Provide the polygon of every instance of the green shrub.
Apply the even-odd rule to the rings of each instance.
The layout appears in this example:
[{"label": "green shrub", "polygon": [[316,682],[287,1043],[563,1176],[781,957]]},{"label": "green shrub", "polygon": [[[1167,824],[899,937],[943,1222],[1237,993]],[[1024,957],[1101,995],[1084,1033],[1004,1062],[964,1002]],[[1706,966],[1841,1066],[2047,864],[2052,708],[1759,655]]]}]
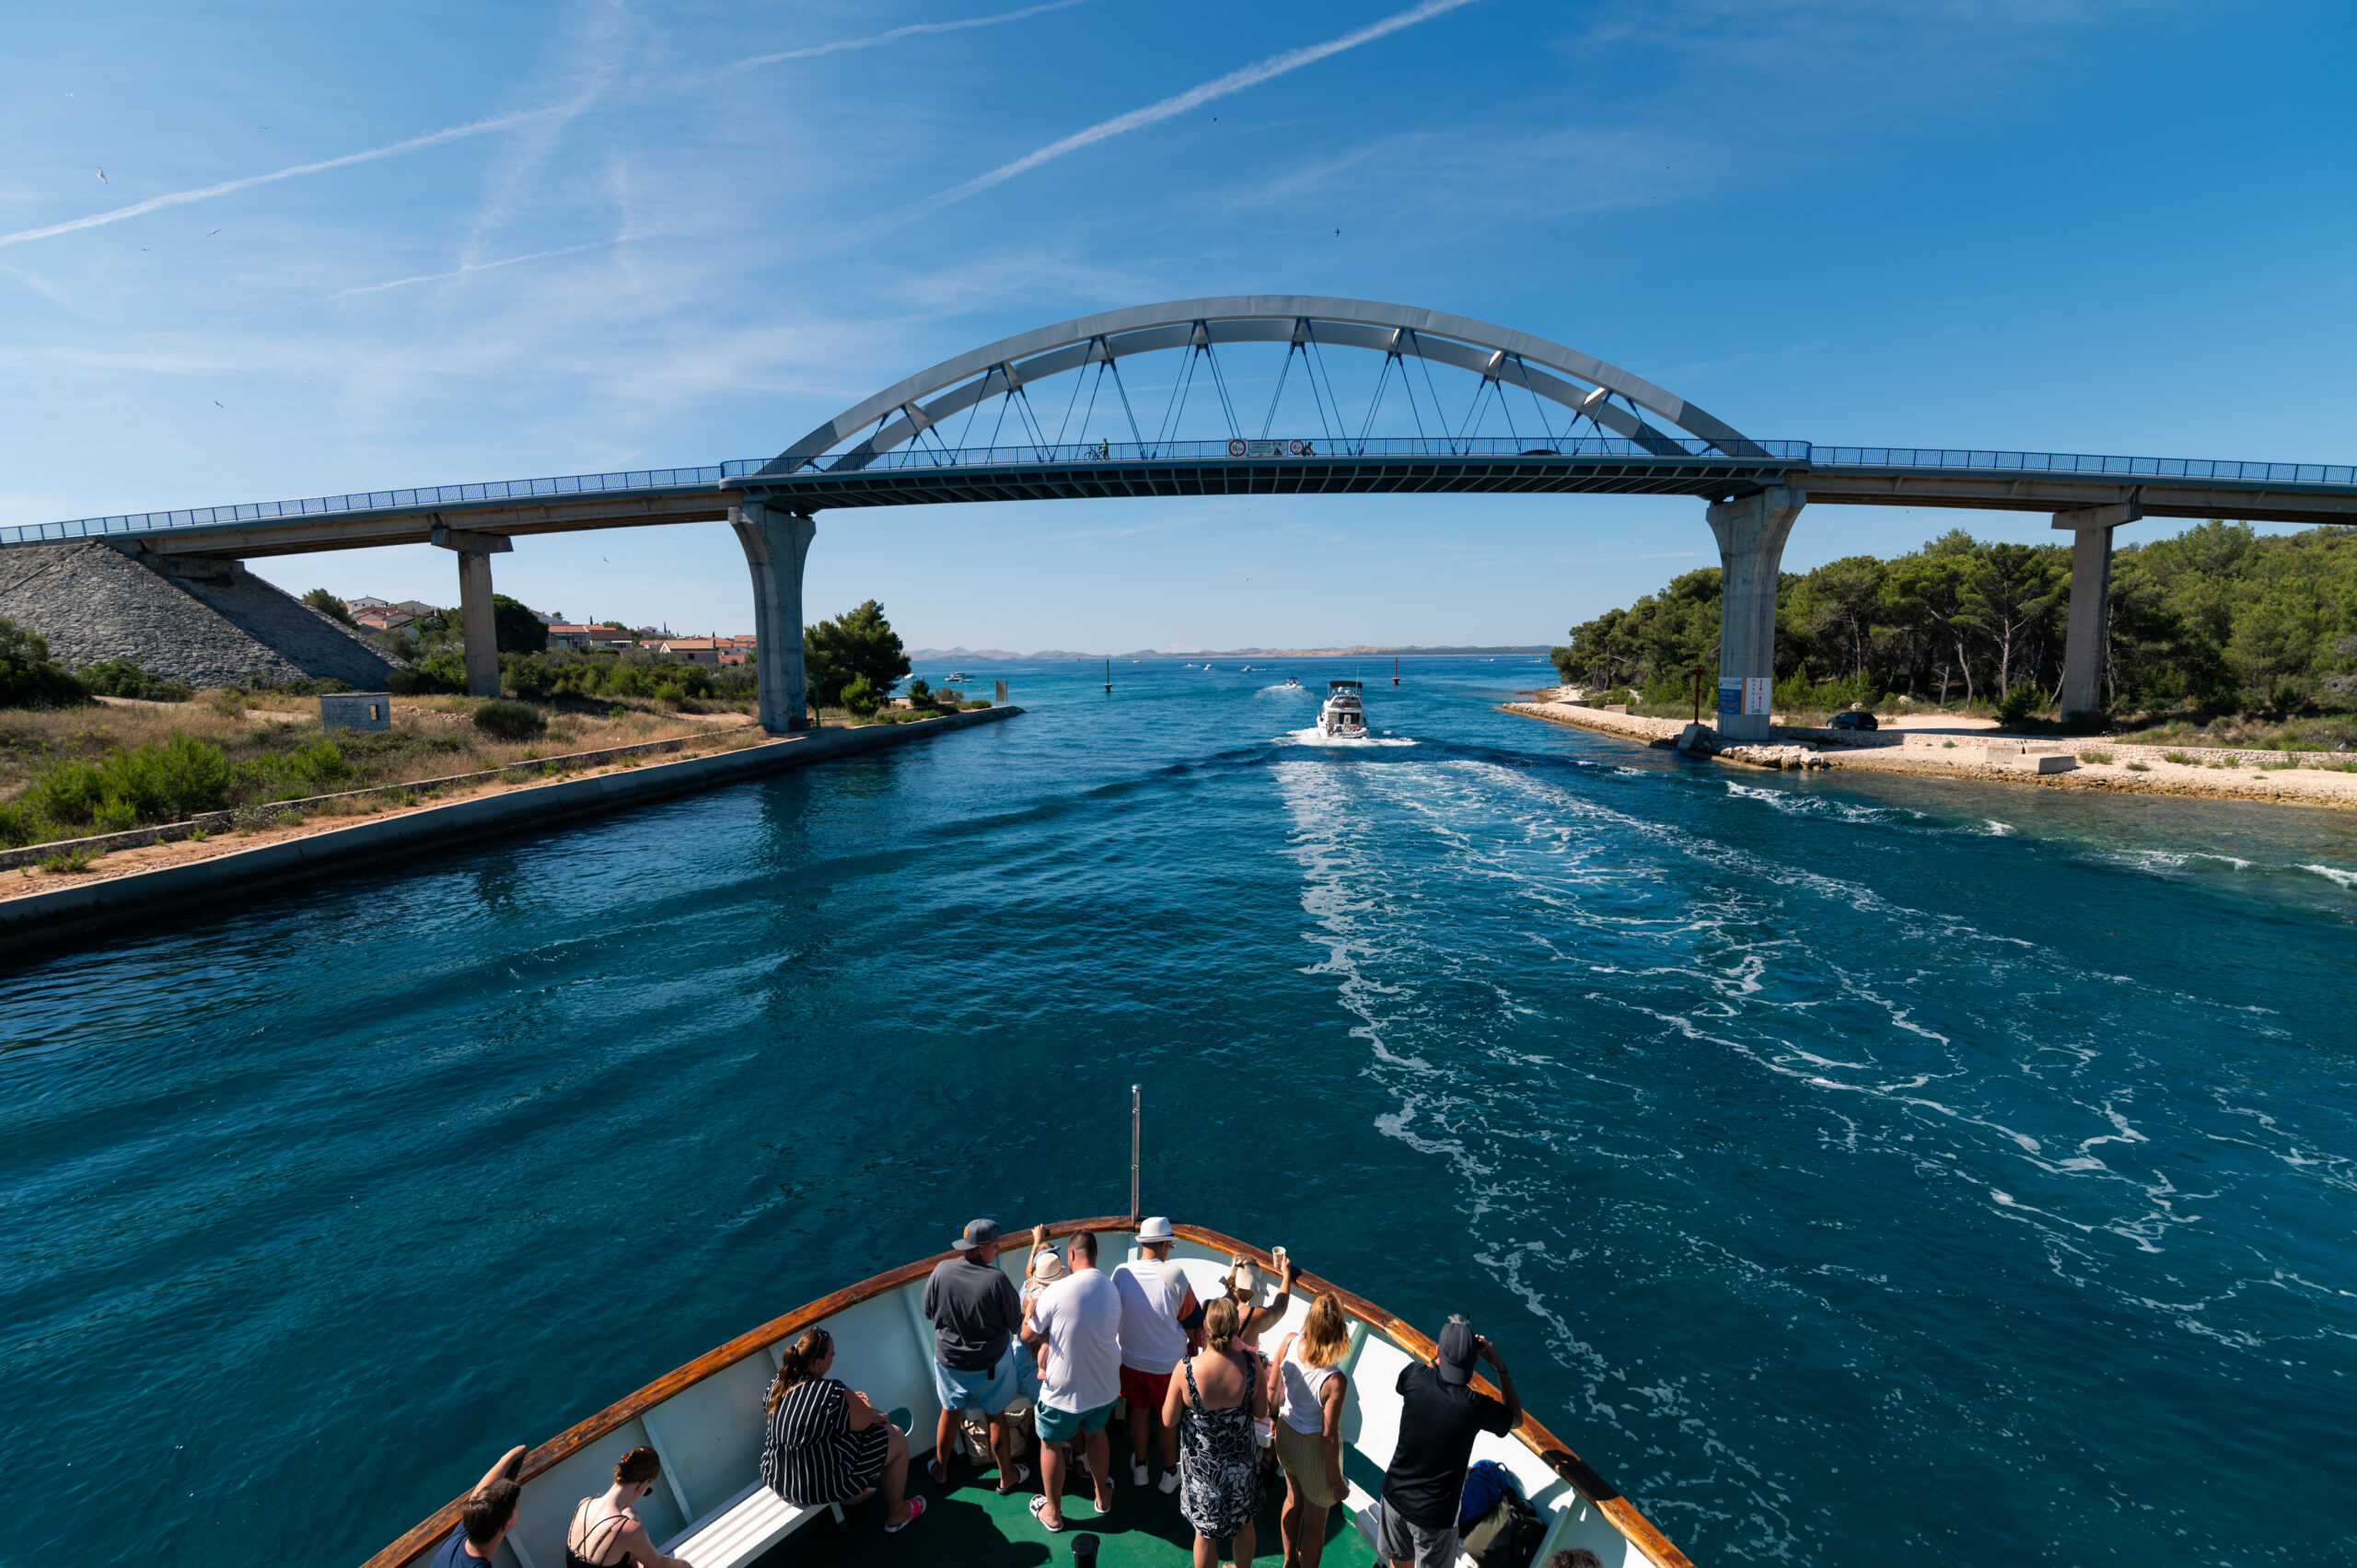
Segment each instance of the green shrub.
[{"label": "green shrub", "polygon": [[324,793],[351,777],[354,770],[336,743],[319,737],[293,750],[265,755],[239,766],[239,781],[254,792],[272,799],[296,799]]},{"label": "green shrub", "polygon": [[2015,685],[1996,704],[1995,714],[2002,724],[2015,725],[2028,717],[2041,706],[2041,693],[2033,684]]},{"label": "green shrub", "polygon": [[31,843],[42,836],[40,824],[34,813],[19,803],[0,804],[0,849],[13,849]]},{"label": "green shrub", "polygon": [[156,676],[143,669],[134,659],[119,658],[96,663],[78,672],[80,679],[97,692],[107,695],[166,703],[186,702],[192,695],[192,689],[184,682]]},{"label": "green shrub", "polygon": [[181,820],[199,813],[221,809],[232,777],[228,759],[219,747],[181,733],[165,741],[114,754],[97,763],[63,763],[42,772],[24,794],[25,807],[62,825],[90,825],[102,831],[122,830],[138,823]]},{"label": "green shrub", "polygon": [[2132,761],[2124,765],[2129,771],[2144,772],[2150,772],[2150,763],[2139,761]]},{"label": "green shrub", "polygon": [[2164,761],[2179,765],[2197,765],[2197,760],[2183,750],[2174,750],[2164,751]]},{"label": "green shrub", "polygon": [[323,587],[317,587],[302,596],[301,602],[310,609],[348,627],[356,627],[356,621],[343,600]]},{"label": "green shrub", "polygon": [[2079,761],[2096,764],[2108,764],[2114,760],[2111,752],[2101,750],[2084,750],[2078,753]]},{"label": "green shrub", "polygon": [[989,709],[993,705],[988,700],[979,699],[973,699],[963,703],[963,708],[968,711]]},{"label": "green shrub", "polygon": [[83,705],[90,702],[90,689],[52,656],[44,638],[7,618],[0,618],[0,707],[53,708]]},{"label": "green shrub", "polygon": [[928,682],[922,678],[911,678],[908,682],[904,694],[910,701],[912,707],[923,707],[931,705],[934,701],[934,693]]},{"label": "green shrub", "polygon": [[521,703],[494,699],[482,703],[474,711],[473,721],[476,727],[498,739],[512,741],[528,740],[541,734],[547,727],[546,717],[539,709]]},{"label": "green shrub", "polygon": [[841,704],[849,713],[859,717],[870,717],[877,714],[881,705],[881,700],[865,674],[853,676],[841,690]]},{"label": "green shrub", "polygon": [[86,850],[63,851],[43,858],[40,863],[42,870],[54,874],[77,873],[87,869],[93,857],[90,852]]}]

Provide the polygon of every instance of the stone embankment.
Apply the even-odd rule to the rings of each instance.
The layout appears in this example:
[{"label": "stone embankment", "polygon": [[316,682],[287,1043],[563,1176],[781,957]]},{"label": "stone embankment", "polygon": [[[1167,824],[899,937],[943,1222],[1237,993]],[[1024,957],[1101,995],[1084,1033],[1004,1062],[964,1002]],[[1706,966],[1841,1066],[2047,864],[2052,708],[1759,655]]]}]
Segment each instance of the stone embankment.
[{"label": "stone embankment", "polygon": [[359,633],[314,610],[229,559],[135,556],[99,541],[84,540],[0,550],[0,615],[42,635],[54,656],[74,668],[113,658],[130,658],[152,674],[207,688],[260,679],[277,684],[331,678],[361,690],[382,690],[389,673],[404,666]]},{"label": "stone embankment", "polygon": [[151,844],[109,856],[131,867],[118,872],[104,860],[87,873],[61,875],[18,868],[16,889],[0,882],[0,951],[99,933],[185,908],[218,907],[252,890],[396,859],[405,862],[481,837],[528,831],[569,819],[1015,717],[1024,710],[1011,706],[966,712],[921,722],[806,732],[669,762],[634,766],[633,757],[617,757],[610,771],[564,776],[447,803],[391,807],[355,822],[340,816],[296,827],[239,829],[236,836]]},{"label": "stone embankment", "polygon": [[1776,727],[1773,744],[1721,745],[1711,724],[1653,718],[1558,701],[1504,703],[1504,710],[1732,763],[1777,768],[1867,771],[2140,794],[2260,800],[2357,808],[2357,776],[2318,754],[2158,747],[2105,740],[2010,736],[1986,729],[1890,729],[1864,733]]}]

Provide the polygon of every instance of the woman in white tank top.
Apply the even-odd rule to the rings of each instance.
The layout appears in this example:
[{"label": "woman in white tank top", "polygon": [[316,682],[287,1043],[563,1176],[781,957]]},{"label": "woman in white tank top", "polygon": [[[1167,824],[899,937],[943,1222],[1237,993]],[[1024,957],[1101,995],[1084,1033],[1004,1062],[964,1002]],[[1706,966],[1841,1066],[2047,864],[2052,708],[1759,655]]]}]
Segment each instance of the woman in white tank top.
[{"label": "woman in white tank top", "polygon": [[1274,1428],[1276,1455],[1287,1476],[1286,1496],[1280,1519],[1285,1562],[1318,1568],[1324,1546],[1329,1511],[1348,1493],[1342,1473],[1341,1421],[1350,1379],[1338,1366],[1349,1351],[1349,1331],[1339,1296],[1329,1290],[1317,1296],[1298,1332],[1285,1336],[1274,1363],[1274,1390],[1280,1407]]}]

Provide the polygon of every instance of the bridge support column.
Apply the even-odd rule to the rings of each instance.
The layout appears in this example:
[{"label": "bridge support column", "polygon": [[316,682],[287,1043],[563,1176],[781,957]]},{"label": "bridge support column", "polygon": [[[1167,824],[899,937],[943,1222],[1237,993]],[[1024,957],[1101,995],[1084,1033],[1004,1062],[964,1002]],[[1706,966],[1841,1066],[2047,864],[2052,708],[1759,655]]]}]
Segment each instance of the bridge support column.
[{"label": "bridge support column", "polygon": [[497,697],[502,690],[496,640],[493,582],[489,556],[493,553],[512,552],[512,541],[505,536],[456,529],[435,523],[429,537],[435,545],[453,551],[459,554],[461,628],[464,642],[467,693],[472,696]]},{"label": "bridge support column", "polygon": [[812,517],[750,502],[730,512],[730,522],[746,554],[752,580],[755,602],[760,725],[775,735],[807,728],[807,678],[804,659],[802,591],[804,563],[816,529]]},{"label": "bridge support column", "polygon": [[2052,527],[2073,531],[2068,631],[2059,704],[2065,715],[2103,712],[2103,680],[2107,638],[2107,597],[2114,527],[2142,518],[2141,504],[2131,502],[2057,513]]},{"label": "bridge support column", "polygon": [[1707,515],[1722,554],[1723,589],[1717,734],[1733,740],[1761,740],[1770,738],[1774,662],[1775,607],[1782,551],[1806,498],[1803,491],[1777,485],[1738,499],[1712,505]]}]

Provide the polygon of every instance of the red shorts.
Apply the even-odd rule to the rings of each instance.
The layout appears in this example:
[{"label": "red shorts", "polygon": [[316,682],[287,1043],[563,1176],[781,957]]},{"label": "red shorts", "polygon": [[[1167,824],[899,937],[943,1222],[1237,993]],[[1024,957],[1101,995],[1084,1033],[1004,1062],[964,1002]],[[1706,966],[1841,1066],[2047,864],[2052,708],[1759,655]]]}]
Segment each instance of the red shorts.
[{"label": "red shorts", "polygon": [[1149,1373],[1123,1365],[1120,1376],[1120,1395],[1133,1409],[1145,1409],[1158,1417],[1164,1405],[1172,1372]]}]

